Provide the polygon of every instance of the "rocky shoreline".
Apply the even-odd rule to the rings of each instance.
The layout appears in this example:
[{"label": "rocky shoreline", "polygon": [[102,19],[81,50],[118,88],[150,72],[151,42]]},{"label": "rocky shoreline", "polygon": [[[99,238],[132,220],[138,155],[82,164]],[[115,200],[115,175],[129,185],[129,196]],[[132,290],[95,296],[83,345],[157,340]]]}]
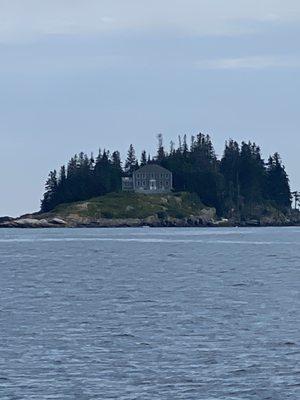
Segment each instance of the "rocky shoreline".
[{"label": "rocky shoreline", "polygon": [[65,219],[58,217],[44,217],[37,214],[32,214],[16,218],[4,217],[0,218],[0,228],[110,228],[133,227],[234,227],[238,226],[243,227],[294,226],[300,226],[300,220],[291,219],[287,218],[278,220],[270,218],[266,220],[261,220],[251,219],[240,222],[224,219],[218,220],[208,213],[207,215],[195,216],[191,216],[187,218],[174,218],[170,217],[164,218],[160,218],[156,215],[144,219],[138,218],[115,219],[103,218],[96,219],[71,216],[73,217]]},{"label": "rocky shoreline", "polygon": [[116,219],[102,218],[96,219],[77,217],[79,218],[71,217],[73,218],[64,219],[59,217],[49,218],[41,218],[32,215],[29,215],[15,219],[8,217],[0,223],[0,228],[103,228],[136,227],[141,227],[145,226],[152,227],[197,227],[217,226],[228,223],[228,220],[216,221],[208,216],[191,216],[188,218],[183,218],[181,219],[168,217],[163,219],[156,216],[152,216],[144,219],[138,218],[120,218]]},{"label": "rocky shoreline", "polygon": [[252,226],[300,226],[300,212],[295,210],[285,213],[271,207],[267,208],[259,207],[253,208],[242,216],[238,217],[234,214],[228,219],[218,217],[215,208],[204,206],[197,196],[184,192],[174,194],[160,195],[150,195],[115,193],[81,202],[64,204],[47,213],[36,212],[23,215],[17,218],[5,217],[0,218],[0,228],[110,228],[133,227],[230,227],[239,226],[243,227]]}]

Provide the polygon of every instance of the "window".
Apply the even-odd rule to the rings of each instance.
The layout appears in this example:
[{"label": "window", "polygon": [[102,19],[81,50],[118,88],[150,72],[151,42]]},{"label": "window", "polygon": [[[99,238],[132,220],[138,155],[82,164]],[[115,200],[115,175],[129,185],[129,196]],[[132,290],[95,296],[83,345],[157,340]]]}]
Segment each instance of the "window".
[{"label": "window", "polygon": [[169,185],[169,181],[166,181],[165,183],[168,188]]},{"label": "window", "polygon": [[140,174],[138,172],[137,177],[138,178],[140,178]]},{"label": "window", "polygon": [[137,181],[137,186],[140,186],[140,181]]},{"label": "window", "polygon": [[146,186],[146,182],[144,180],[142,183],[143,186]]}]

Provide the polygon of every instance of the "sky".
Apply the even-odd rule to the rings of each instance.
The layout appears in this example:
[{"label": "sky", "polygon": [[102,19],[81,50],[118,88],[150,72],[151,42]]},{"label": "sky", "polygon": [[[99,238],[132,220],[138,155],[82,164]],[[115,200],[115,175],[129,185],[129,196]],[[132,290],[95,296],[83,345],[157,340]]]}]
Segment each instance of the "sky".
[{"label": "sky", "polygon": [[0,189],[0,215],[14,216],[38,210],[48,172],[62,165],[73,155],[81,151],[97,153],[98,148],[119,149],[124,156],[130,143],[134,143],[138,154],[144,149],[154,154],[157,134],[163,133],[166,147],[170,140],[184,134],[209,133],[212,137],[217,154],[221,156],[225,140],[230,139],[254,141],[261,146],[265,158],[276,151],[280,152],[290,178],[293,190],[300,189],[299,159],[300,139],[300,115],[299,111],[300,75],[300,0],[165,0],[0,0]]}]

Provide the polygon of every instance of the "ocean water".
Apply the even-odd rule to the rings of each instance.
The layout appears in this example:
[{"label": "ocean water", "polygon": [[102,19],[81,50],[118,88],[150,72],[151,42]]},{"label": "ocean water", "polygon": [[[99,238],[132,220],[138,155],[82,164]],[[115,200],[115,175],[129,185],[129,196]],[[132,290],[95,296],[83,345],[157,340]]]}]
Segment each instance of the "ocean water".
[{"label": "ocean water", "polygon": [[228,399],[275,400],[300,399],[300,228],[198,229],[96,229],[0,230],[0,400],[54,399],[65,400],[114,399],[169,400],[184,399],[211,400]]}]

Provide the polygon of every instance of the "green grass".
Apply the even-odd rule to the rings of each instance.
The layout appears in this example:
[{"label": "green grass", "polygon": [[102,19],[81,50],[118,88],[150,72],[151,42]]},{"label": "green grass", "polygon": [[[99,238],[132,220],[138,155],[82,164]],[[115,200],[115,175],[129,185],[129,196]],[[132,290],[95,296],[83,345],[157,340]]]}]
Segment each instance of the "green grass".
[{"label": "green grass", "polygon": [[157,215],[161,218],[168,217],[183,218],[192,215],[198,215],[205,207],[201,202],[197,195],[191,194],[186,192],[165,194],[159,194],[151,195],[122,192],[120,193],[113,193],[86,201],[60,205],[50,213],[62,217],[74,215],[96,219],[101,218],[117,219],[132,218],[146,218],[150,216]]}]

